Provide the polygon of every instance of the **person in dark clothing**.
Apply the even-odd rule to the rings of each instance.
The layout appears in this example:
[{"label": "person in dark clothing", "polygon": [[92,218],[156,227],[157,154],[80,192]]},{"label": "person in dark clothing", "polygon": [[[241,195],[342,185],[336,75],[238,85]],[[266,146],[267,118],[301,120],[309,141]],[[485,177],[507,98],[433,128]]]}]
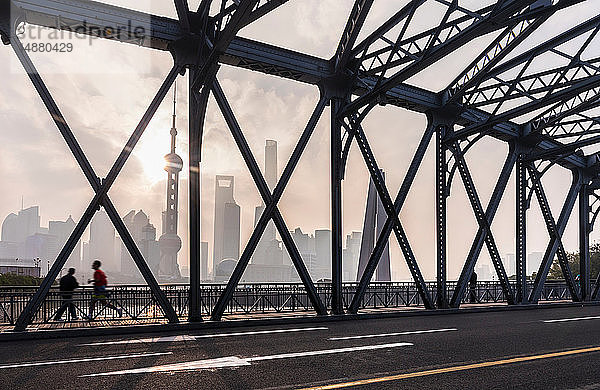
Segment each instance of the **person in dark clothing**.
[{"label": "person in dark clothing", "polygon": [[69,268],[67,275],[63,276],[60,280],[60,290],[62,298],[62,304],[56,313],[54,320],[60,320],[63,314],[68,308],[71,321],[72,320],[77,320],[78,319],[75,306],[72,298],[73,292],[79,285],[75,277],[73,276],[75,272],[75,268]]},{"label": "person in dark clothing", "polygon": [[474,270],[469,280],[470,300],[469,298],[470,303],[476,303],[477,301],[477,296],[476,292],[477,284],[477,275],[475,271]]}]

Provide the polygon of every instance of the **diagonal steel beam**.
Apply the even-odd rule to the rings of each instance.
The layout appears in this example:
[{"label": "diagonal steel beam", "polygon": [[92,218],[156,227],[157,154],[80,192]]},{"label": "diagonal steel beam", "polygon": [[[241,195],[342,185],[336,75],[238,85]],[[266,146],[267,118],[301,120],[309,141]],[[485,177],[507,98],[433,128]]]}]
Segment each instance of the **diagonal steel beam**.
[{"label": "diagonal steel beam", "polygon": [[529,166],[528,170],[533,183],[533,187],[549,233],[550,239],[536,277],[529,299],[530,303],[537,303],[540,298],[542,289],[544,285],[546,278],[555,256],[558,253],[559,262],[569,290],[574,301],[579,301],[580,297],[575,287],[575,284],[561,239],[567,224],[580,190],[582,183],[582,178],[578,171],[573,171],[573,180],[557,222],[553,218],[541,181],[541,177],[535,168]]},{"label": "diagonal steel beam", "polygon": [[568,100],[586,92],[600,87],[600,74],[584,78],[571,86],[554,93],[547,95],[540,99],[534,100],[508,110],[500,114],[491,116],[485,120],[466,127],[458,131],[453,135],[452,140],[459,140],[487,129],[496,124],[510,120],[548,106],[555,103]]},{"label": "diagonal steel beam", "polygon": [[446,104],[450,104],[455,102],[459,102],[462,96],[463,92],[471,88],[477,88],[481,81],[492,68],[496,65],[546,21],[554,12],[545,14],[538,18],[531,21],[524,20],[506,28],[502,34],[497,38],[484,50],[482,54],[473,61],[446,89],[445,96]]},{"label": "diagonal steel beam", "polygon": [[[515,14],[526,8],[536,0],[519,1],[513,0],[502,1],[502,5],[498,10],[494,10],[481,19],[473,22],[470,26],[466,27],[455,35],[424,52],[420,52],[413,60],[410,64],[398,71],[393,75],[377,86],[347,105],[344,109],[344,114],[348,114],[356,111],[366,106],[391,89],[400,84],[442,58],[468,41],[503,27],[495,21],[500,20],[510,23],[511,17],[517,20],[521,20],[521,16]],[[435,28],[432,34],[436,33]],[[389,66],[395,66],[393,63]]]},{"label": "diagonal steel beam", "polygon": [[352,49],[361,30],[365,20],[370,10],[374,0],[355,0],[353,7],[334,56],[334,64],[336,73],[346,66],[351,54]]},{"label": "diagonal steel beam", "polygon": [[464,295],[475,265],[484,243],[487,247],[505,296],[509,304],[514,304],[514,296],[491,231],[491,225],[509,180],[511,172],[518,156],[513,145],[510,149],[495,187],[485,212],[484,212],[462,152],[457,142],[454,142],[454,150],[456,163],[479,226],[478,230],[462,270],[450,303],[450,307],[459,307]]},{"label": "diagonal steel beam", "polygon": [[[11,45],[26,71],[67,144],[96,194],[79,222],[66,243],[42,284],[28,303],[16,323],[15,330],[24,330],[31,320],[43,302],[50,288],[96,211],[103,204],[113,219],[118,216],[107,195],[108,190],[116,178],[143,132],[165,96],[179,71],[179,67],[174,67],[169,74],[163,85],[115,163],[106,179],[101,183],[90,164],[37,70],[17,37],[11,36]],[[136,264],[158,301],[166,316],[172,322],[178,322],[177,316],[152,274],[137,247],[126,244]],[[115,223],[115,226],[126,242],[131,238],[127,230]]]},{"label": "diagonal steel beam", "polygon": [[[394,219],[388,216],[369,259],[348,310],[351,313],[357,314],[360,304],[377,266],[380,258],[388,241],[394,225]],[[394,204],[395,214],[399,214],[418,171],[435,130],[435,126],[428,125],[416,150],[413,158],[398,192]]]},{"label": "diagonal steel beam", "polygon": [[[241,27],[244,27],[252,23],[276,9],[280,6],[284,4],[290,0],[265,0],[257,2],[253,9],[242,22]],[[238,8],[240,4],[239,0],[233,0],[235,4],[232,4],[226,7],[216,15],[211,18],[218,22],[225,20],[233,14]]]},{"label": "diagonal steel beam", "polygon": [[175,5],[178,17],[182,30],[186,33],[190,32],[189,9],[187,0],[174,0]]},{"label": "diagonal steel beam", "polygon": [[[352,127],[345,125],[349,131],[354,132],[356,140],[366,165],[387,215],[392,221],[392,227],[412,277],[417,287],[418,292],[426,308],[431,310],[435,307],[407,237],[396,211],[396,206],[393,204],[382,175],[361,125],[357,124]],[[371,265],[372,256],[362,276],[360,284],[369,283],[371,279],[378,262],[378,257]],[[361,287],[357,288],[357,294]]]},{"label": "diagonal steel beam", "polygon": [[268,222],[272,218],[287,249],[294,265],[305,287],[312,304],[319,315],[323,315],[327,313],[326,309],[318,295],[316,289],[279,210],[277,205],[294,170],[327,103],[327,99],[322,96],[309,121],[273,193],[271,193],[256,161],[219,83],[215,80],[212,88],[212,92],[253,178],[266,207],[254,232],[231,276],[225,289],[220,296],[212,312],[212,320],[220,320],[240,280],[254,250]]},{"label": "diagonal steel beam", "polygon": [[192,90],[197,90],[204,85],[207,86],[211,85],[214,78],[218,70],[218,58],[229,46],[239,30],[243,27],[243,22],[254,6],[257,4],[258,0],[240,0],[239,4],[223,31],[220,32],[216,39],[216,43],[207,42],[211,51],[207,57],[202,59],[203,63],[202,67],[196,72],[196,76],[192,84]]}]

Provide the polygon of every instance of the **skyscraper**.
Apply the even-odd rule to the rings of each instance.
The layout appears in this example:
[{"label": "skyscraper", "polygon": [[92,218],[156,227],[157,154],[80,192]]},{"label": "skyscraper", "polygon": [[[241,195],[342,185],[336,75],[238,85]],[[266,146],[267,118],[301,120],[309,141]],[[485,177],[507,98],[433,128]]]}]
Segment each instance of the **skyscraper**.
[{"label": "skyscraper", "polygon": [[[75,228],[76,224],[70,215],[66,221],[49,221],[49,234],[57,237],[58,249],[60,251]],[[69,257],[65,265],[65,268],[73,267],[80,270],[81,264],[81,240],[80,240]]]},{"label": "skyscraper", "polygon": [[343,251],[343,277],[345,281],[355,281],[356,279],[358,267],[358,261],[360,256],[361,238],[361,232],[354,231],[346,236],[346,247]]},{"label": "skyscraper", "polygon": [[217,274],[217,268],[220,262],[225,259],[232,259],[236,261],[239,259],[240,243],[240,207],[236,203],[234,197],[234,176],[229,176],[217,175],[215,182],[215,206],[214,223],[213,256],[213,275]]},{"label": "skyscraper", "polygon": [[[276,229],[272,220],[270,220],[267,225],[254,252],[252,264],[278,265],[283,263],[283,258],[279,243],[276,239]],[[266,140],[265,149],[265,179],[272,193],[276,185],[278,177],[277,168],[277,142],[273,140]],[[261,216],[265,209],[265,204],[263,203],[255,208],[254,226],[256,226]]]},{"label": "skyscraper", "polygon": [[40,223],[39,206],[35,206],[20,210],[17,214],[12,213],[7,216],[3,222],[2,226],[1,241],[21,243],[25,242],[28,237],[40,232]]},{"label": "skyscraper", "polygon": [[[377,238],[381,232],[385,223],[387,216],[381,200],[378,195],[373,181],[370,180],[368,189],[367,200],[360,253],[358,268],[357,280],[361,279],[375,245]],[[391,281],[389,243],[387,243],[381,256],[374,276],[376,281]],[[382,173],[385,180],[385,174]]]},{"label": "skyscraper", "polygon": [[89,260],[93,261],[97,259],[101,261],[105,270],[113,272],[120,272],[120,262],[118,262],[114,255],[115,230],[113,225],[104,209],[100,209],[94,216],[91,222],[90,227],[89,254]]},{"label": "skyscraper", "polygon": [[316,257],[315,266],[312,270],[311,275],[315,280],[331,278],[331,263],[332,241],[332,234],[330,229],[326,229],[315,230],[314,240],[315,238],[315,249]]},{"label": "skyscraper", "polygon": [[[137,213],[133,210],[123,217],[124,223],[131,235],[138,248],[142,254],[149,267],[155,275],[159,273],[159,266],[161,258],[160,254],[159,243],[156,239],[156,228],[151,224],[148,215],[141,210]],[[122,243],[121,254],[121,274],[128,276],[140,276],[139,272],[127,248]]]},{"label": "skyscraper", "polygon": [[200,254],[200,280],[204,281],[209,279],[208,270],[208,242],[201,241]]},{"label": "skyscraper", "polygon": [[171,131],[171,152],[165,156],[166,166],[164,168],[168,175],[167,180],[167,196],[166,209],[163,213],[162,234],[159,241],[161,256],[159,271],[160,275],[173,278],[180,278],[181,276],[177,259],[178,253],[182,246],[182,242],[180,238],[177,234],[178,218],[178,185],[179,173],[182,169],[183,165],[183,161],[180,156],[175,153],[177,132],[176,127],[176,86],[175,88],[173,107],[173,119]]}]

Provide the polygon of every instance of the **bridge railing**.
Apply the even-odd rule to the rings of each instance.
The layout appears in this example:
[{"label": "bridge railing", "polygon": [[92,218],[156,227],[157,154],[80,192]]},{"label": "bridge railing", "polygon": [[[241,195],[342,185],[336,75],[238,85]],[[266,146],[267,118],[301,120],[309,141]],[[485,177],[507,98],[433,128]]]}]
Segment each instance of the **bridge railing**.
[{"label": "bridge railing", "polygon": [[[277,316],[286,313],[312,313],[313,310],[303,285],[296,283],[250,283],[239,285],[225,312],[226,317],[251,315],[256,314]],[[108,302],[121,310],[122,316],[116,311],[97,303],[91,321],[126,321],[130,323],[164,322],[164,316],[147,286],[139,285],[120,285],[109,288]],[[361,309],[385,309],[418,308],[423,306],[415,284],[411,282],[371,282],[360,304]],[[0,325],[13,325],[29,300],[35,292],[35,287],[0,287]],[[468,289],[461,303],[506,303],[499,281],[483,281],[478,283],[474,290]],[[161,287],[182,321],[186,320],[188,313],[189,286],[181,284],[161,285]],[[33,320],[33,324],[45,324],[54,322],[54,317],[63,303],[63,296],[57,288],[53,287]],[[213,308],[225,286],[221,284],[204,284],[199,286],[202,316],[209,317]],[[92,287],[82,287],[74,293],[71,301],[75,307],[77,318],[82,321],[88,314],[93,291]],[[565,283],[561,281],[549,281],[545,284],[540,301],[570,300],[570,295]],[[323,302],[329,307],[331,296],[331,286],[327,283],[317,283],[316,288]],[[349,306],[358,283],[343,283],[343,297],[345,306]],[[449,297],[456,285],[455,281],[447,284]],[[62,317],[73,322],[67,309]],[[435,283],[427,283],[430,291],[435,292]]]}]

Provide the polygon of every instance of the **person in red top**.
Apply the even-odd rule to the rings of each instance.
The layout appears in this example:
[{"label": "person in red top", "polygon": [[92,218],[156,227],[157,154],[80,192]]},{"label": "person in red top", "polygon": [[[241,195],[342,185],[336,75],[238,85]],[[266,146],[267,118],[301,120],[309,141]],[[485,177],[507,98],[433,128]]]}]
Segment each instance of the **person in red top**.
[{"label": "person in red top", "polygon": [[118,316],[121,317],[122,313],[121,309],[108,302],[108,294],[106,290],[107,283],[107,279],[105,273],[100,269],[101,263],[99,260],[95,260],[92,265],[92,267],[95,271],[92,279],[88,279],[88,283],[94,283],[94,290],[91,302],[90,302],[88,319],[91,320],[93,319],[93,312],[97,302],[100,302],[103,306],[111,309],[117,311]]}]

